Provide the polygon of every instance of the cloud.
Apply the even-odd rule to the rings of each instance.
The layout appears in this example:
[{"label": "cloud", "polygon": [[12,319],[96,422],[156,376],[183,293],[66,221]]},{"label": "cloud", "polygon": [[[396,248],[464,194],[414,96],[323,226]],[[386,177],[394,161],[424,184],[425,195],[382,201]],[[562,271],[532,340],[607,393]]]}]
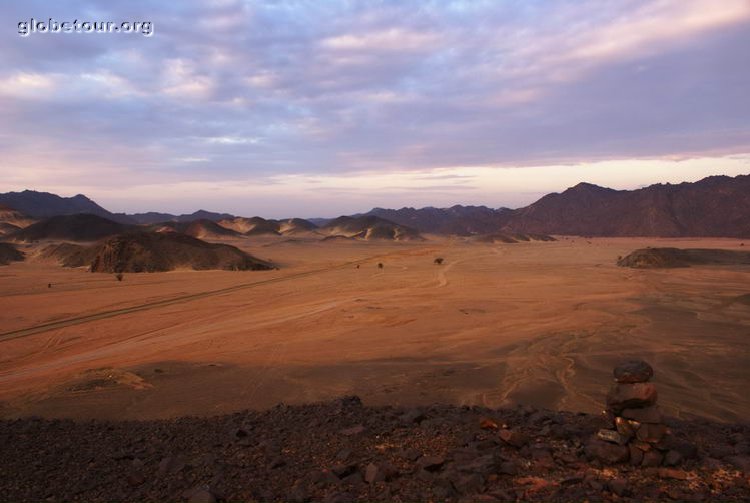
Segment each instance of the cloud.
[{"label": "cloud", "polygon": [[[51,185],[66,177],[105,194],[138,181],[171,186],[177,183],[250,185],[282,176],[355,178],[359,181],[346,189],[408,187],[445,202],[445,191],[474,202],[478,190],[466,188],[466,173],[442,173],[454,188],[436,192],[426,188],[444,186],[435,173],[458,166],[523,170],[529,193],[547,190],[533,167],[593,163],[614,181],[619,169],[597,163],[625,159],[681,159],[717,157],[750,152],[750,71],[745,48],[750,47],[750,4],[745,0],[642,0],[537,2],[343,2],[270,1],[98,2],[71,0],[52,3],[34,0],[0,3],[2,19],[37,18],[153,21],[155,36],[112,34],[35,34],[21,38],[12,29],[0,32],[0,137],[2,184],[49,181]],[[412,173],[432,180],[378,182],[371,174]],[[645,178],[638,169],[629,176]]]}]

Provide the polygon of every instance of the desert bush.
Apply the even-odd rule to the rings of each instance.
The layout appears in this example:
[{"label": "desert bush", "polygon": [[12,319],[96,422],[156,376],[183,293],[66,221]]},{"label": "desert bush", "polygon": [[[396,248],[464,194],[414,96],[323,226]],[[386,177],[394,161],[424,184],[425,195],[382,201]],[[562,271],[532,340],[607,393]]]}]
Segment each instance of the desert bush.
[{"label": "desert bush", "polygon": [[444,261],[445,260],[441,257],[439,257],[434,259],[434,264],[438,265],[442,265]]},{"label": "desert bush", "polygon": [[117,281],[122,281],[124,277],[123,273],[117,273],[115,277],[116,277]]},{"label": "desert bush", "polygon": [[383,269],[384,267],[383,263],[378,263],[378,267],[379,269]]}]

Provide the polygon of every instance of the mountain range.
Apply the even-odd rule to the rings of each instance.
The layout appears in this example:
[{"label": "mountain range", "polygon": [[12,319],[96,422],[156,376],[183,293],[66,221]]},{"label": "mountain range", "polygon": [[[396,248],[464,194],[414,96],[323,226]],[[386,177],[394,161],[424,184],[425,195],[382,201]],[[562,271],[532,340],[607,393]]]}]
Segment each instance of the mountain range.
[{"label": "mountain range", "polygon": [[[657,184],[634,190],[616,190],[583,182],[560,193],[549,194],[526,207],[515,209],[457,205],[449,208],[409,208],[393,209],[375,208],[366,213],[335,220],[315,219],[266,220],[259,217],[248,219],[224,213],[216,213],[200,210],[192,214],[175,215],[164,213],[117,214],[110,212],[82,194],[67,198],[48,193],[28,191],[0,194],[0,204],[37,218],[79,213],[90,213],[123,224],[151,224],[159,222],[191,222],[197,220],[211,221],[238,232],[249,232],[244,227],[260,232],[279,232],[286,225],[310,231],[316,224],[325,228],[352,227],[347,218],[356,218],[358,223],[373,229],[373,222],[368,222],[368,217],[376,217],[392,225],[389,231],[408,237],[412,230],[422,233],[446,234],[470,236],[502,232],[511,233],[599,236],[675,236],[750,237],[750,175],[712,176],[693,183]],[[383,223],[375,224],[375,234],[379,234]]]},{"label": "mountain range", "polygon": [[402,225],[408,225],[422,232],[464,235],[488,233],[499,231],[521,233],[596,236],[675,236],[750,237],[750,175],[740,175],[735,177],[712,176],[693,183],[657,184],[634,190],[616,190],[583,182],[562,192],[549,194],[528,206],[513,210],[505,208],[493,209],[481,206],[454,206],[446,209],[432,208],[373,209],[368,214],[377,215]]}]

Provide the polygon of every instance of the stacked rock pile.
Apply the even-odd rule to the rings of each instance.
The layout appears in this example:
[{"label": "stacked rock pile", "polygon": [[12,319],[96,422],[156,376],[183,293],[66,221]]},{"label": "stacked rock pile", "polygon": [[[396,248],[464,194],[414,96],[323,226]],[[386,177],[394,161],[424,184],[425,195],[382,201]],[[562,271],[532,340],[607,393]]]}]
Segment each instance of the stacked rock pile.
[{"label": "stacked rock pile", "polygon": [[670,449],[669,430],[663,421],[663,416],[657,404],[657,391],[655,385],[651,382],[654,372],[649,364],[641,360],[624,362],[613,370],[615,382],[606,397],[607,409],[604,413],[609,427],[598,431],[597,435],[598,439],[613,445],[594,448],[595,456],[611,462],[623,462],[629,460],[632,465],[643,466],[677,465],[682,457],[679,451]]}]

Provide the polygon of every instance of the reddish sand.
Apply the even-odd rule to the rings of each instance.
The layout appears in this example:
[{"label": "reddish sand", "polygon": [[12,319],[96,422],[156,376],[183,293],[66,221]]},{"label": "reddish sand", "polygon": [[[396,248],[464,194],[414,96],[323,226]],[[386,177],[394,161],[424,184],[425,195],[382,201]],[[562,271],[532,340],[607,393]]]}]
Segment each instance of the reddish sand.
[{"label": "reddish sand", "polygon": [[[227,240],[260,258],[279,262],[281,270],[266,272],[177,272],[127,275],[121,283],[110,275],[68,269],[34,258],[34,248],[27,248],[29,261],[0,268],[0,418],[33,414],[56,417],[145,418],[216,414],[247,408],[264,408],[280,402],[301,403],[357,393],[369,405],[443,402],[497,406],[518,402],[559,409],[593,411],[600,409],[611,367],[626,357],[642,357],[654,365],[663,406],[670,415],[699,415],[722,421],[742,420],[750,415],[750,399],[745,392],[750,361],[750,304],[741,297],[750,293],[750,267],[698,267],[664,270],[635,270],[615,266],[617,257],[646,246],[739,248],[740,240],[623,238],[601,239],[563,238],[559,241],[487,245],[440,237],[417,243],[317,241],[308,236],[292,240],[276,237]],[[446,258],[443,266],[432,264],[437,256]]]}]

